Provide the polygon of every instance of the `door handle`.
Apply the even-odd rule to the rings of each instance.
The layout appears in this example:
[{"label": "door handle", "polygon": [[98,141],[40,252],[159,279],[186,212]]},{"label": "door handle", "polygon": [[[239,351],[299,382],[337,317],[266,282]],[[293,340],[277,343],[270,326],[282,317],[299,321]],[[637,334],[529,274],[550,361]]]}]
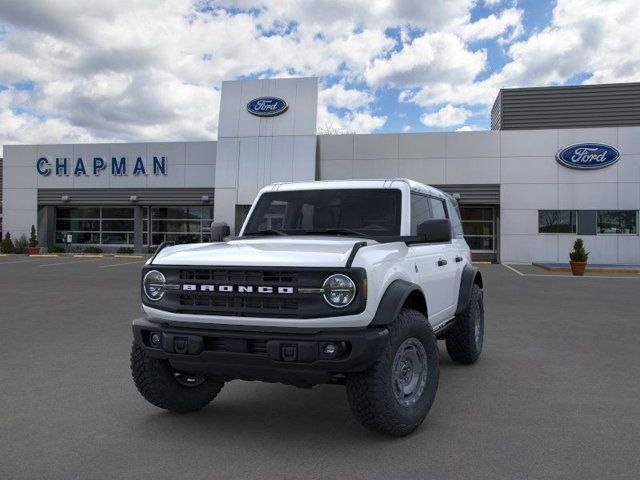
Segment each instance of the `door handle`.
[{"label": "door handle", "polygon": [[437,263],[439,267],[441,267],[447,265],[447,260],[443,259],[439,259]]},{"label": "door handle", "polygon": [[459,256],[456,256],[455,259],[456,263],[458,263],[462,261],[463,261],[463,257]]}]

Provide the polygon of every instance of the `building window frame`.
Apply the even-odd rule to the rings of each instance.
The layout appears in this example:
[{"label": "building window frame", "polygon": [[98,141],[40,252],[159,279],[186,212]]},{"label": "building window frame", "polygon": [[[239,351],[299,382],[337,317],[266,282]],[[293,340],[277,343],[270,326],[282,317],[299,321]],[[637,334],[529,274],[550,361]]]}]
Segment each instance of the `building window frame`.
[{"label": "building window frame", "polygon": [[[638,221],[638,210],[628,209],[608,209],[604,210],[596,210],[596,236],[639,236]],[[600,232],[600,217],[603,212],[614,212],[618,213],[623,212],[632,212],[634,215],[635,225],[634,223],[635,232],[626,233],[614,232]]]},{"label": "building window frame", "polygon": [[[538,219],[538,235],[577,235],[579,230],[578,223],[578,211],[574,209],[537,209]],[[571,223],[571,227],[573,227],[573,231],[565,232],[544,232],[539,229],[541,228],[540,217],[542,212],[570,212],[573,218],[573,222]]]}]

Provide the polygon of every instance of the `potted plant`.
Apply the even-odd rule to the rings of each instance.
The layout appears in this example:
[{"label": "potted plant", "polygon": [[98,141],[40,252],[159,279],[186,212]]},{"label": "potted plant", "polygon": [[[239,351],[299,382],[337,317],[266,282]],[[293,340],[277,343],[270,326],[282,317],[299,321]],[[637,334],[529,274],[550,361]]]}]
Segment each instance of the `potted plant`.
[{"label": "potted plant", "polygon": [[32,225],[31,228],[30,236],[28,244],[28,253],[31,255],[36,255],[40,253],[40,249],[38,246],[38,241],[36,233],[36,230],[34,225]]},{"label": "potted plant", "polygon": [[581,238],[577,238],[574,243],[573,247],[573,251],[570,252],[570,265],[573,276],[583,276],[586,269],[589,252],[585,251],[583,240]]}]

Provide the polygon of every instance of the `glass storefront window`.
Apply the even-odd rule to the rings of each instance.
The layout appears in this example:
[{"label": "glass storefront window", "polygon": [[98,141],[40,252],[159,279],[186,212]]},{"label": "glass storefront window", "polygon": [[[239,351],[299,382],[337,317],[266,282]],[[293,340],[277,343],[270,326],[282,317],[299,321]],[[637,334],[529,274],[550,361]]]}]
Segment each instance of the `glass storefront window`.
[{"label": "glass storefront window", "polygon": [[114,245],[127,244],[132,245],[134,241],[134,207],[57,207],[56,212],[56,243],[63,243],[65,234],[72,236],[72,243],[81,244],[89,244]]},{"label": "glass storefront window", "polygon": [[576,212],[572,210],[540,210],[538,213],[539,233],[576,233],[577,224],[576,219]]},{"label": "glass storefront window", "polygon": [[638,234],[637,223],[637,211],[620,211],[607,210],[605,211],[597,211],[597,234]]},{"label": "glass storefront window", "polygon": [[[72,235],[72,243],[83,244],[122,245],[134,245],[135,207],[56,207],[56,243],[63,243],[65,233]],[[185,207],[143,207],[143,245],[149,245],[150,239],[154,246],[166,241],[174,241],[178,243],[189,243],[210,241],[210,225],[213,214],[213,208],[209,206],[187,206]]]},{"label": "glass storefront window", "polygon": [[157,245],[165,241],[174,241],[177,243],[189,243],[206,242],[210,240],[210,225],[213,214],[213,208],[209,206],[189,206],[187,207],[151,207],[151,239],[152,245]]}]

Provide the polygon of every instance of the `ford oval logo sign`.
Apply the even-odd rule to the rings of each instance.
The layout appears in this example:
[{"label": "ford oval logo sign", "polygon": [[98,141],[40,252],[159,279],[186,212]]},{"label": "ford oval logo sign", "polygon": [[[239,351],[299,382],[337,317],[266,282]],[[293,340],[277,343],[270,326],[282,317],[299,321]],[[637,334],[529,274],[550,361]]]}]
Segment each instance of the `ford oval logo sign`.
[{"label": "ford oval logo sign", "polygon": [[288,106],[287,102],[285,100],[275,97],[260,97],[250,101],[247,105],[248,112],[257,116],[276,116],[282,114],[287,110]]},{"label": "ford oval logo sign", "polygon": [[620,155],[619,151],[615,148],[608,145],[596,143],[584,143],[570,146],[564,148],[557,153],[556,158],[559,163],[570,168],[590,170],[603,168],[612,165],[619,159]]}]

